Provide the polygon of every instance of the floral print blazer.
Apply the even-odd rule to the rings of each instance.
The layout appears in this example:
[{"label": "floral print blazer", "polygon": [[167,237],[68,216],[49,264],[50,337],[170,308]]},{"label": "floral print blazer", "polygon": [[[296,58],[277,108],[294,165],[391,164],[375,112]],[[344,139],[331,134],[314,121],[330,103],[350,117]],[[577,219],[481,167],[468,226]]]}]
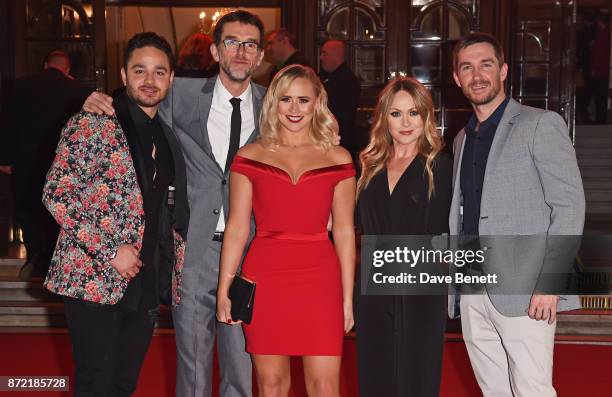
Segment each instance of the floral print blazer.
[{"label": "floral print blazer", "polygon": [[[129,281],[122,277],[110,263],[120,245],[130,244],[141,250],[144,231],[144,218],[143,200],[127,139],[116,116],[97,115],[82,111],[70,119],[63,130],[53,163],[48,173],[43,195],[43,202],[61,228],[57,244],[44,285],[53,293],[102,304],[115,304],[122,298]],[[172,275],[172,304],[179,304],[180,275],[184,258],[184,240],[175,230],[174,235],[175,252]]]}]

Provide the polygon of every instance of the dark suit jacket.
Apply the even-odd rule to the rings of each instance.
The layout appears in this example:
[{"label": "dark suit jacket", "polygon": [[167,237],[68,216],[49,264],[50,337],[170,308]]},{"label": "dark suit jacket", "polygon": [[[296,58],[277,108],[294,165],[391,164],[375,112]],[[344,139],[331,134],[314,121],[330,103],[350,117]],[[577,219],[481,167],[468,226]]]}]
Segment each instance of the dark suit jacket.
[{"label": "dark suit jacket", "polygon": [[82,85],[77,81],[69,79],[60,71],[54,68],[48,68],[39,74],[25,77],[16,80],[12,92],[7,98],[2,125],[0,129],[0,165],[13,165],[13,171],[16,176],[22,176],[40,181],[41,188],[44,180],[44,176],[51,164],[55,148],[58,142],[61,129],[70,117],[79,110],[90,90]]},{"label": "dark suit jacket", "polygon": [[340,132],[341,140],[340,144],[352,153],[356,150],[355,144],[356,140],[355,121],[356,113],[360,98],[360,84],[358,79],[345,62],[331,73],[328,73],[322,70],[320,76],[328,95],[328,106],[338,122]]},{"label": "dark suit jacket", "polygon": [[[189,207],[187,199],[187,187],[185,162],[181,148],[176,135],[160,117],[160,123],[172,154],[174,174],[174,179],[170,185],[175,187],[174,204],[171,208],[167,205],[168,199],[168,191],[164,195],[159,213],[159,223],[157,243],[155,250],[153,262],[157,273],[157,284],[159,288],[161,302],[169,306],[172,302],[171,298],[174,248],[173,230],[177,232],[184,241],[186,238],[189,219]],[[129,111],[129,100],[125,92],[114,98],[113,104],[115,111],[128,142],[140,189],[144,196],[148,198],[151,187],[147,175],[145,165],[144,153],[138,139],[137,132]]]}]

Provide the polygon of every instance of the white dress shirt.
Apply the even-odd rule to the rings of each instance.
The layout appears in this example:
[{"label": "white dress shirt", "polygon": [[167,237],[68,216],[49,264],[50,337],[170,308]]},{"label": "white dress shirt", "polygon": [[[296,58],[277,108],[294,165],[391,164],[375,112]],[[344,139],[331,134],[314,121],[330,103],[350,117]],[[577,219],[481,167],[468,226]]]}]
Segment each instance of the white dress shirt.
[{"label": "white dress shirt", "polygon": [[[229,148],[231,125],[231,118],[233,107],[229,100],[234,97],[224,86],[218,77],[214,87],[212,102],[207,124],[208,135],[212,150],[213,156],[223,171],[224,170]],[[250,83],[246,89],[238,98],[242,99],[240,104],[241,120],[240,147],[245,144],[255,128],[255,122],[252,97],[252,89]],[[216,231],[224,231],[225,226],[224,215],[224,210],[222,207]]]}]

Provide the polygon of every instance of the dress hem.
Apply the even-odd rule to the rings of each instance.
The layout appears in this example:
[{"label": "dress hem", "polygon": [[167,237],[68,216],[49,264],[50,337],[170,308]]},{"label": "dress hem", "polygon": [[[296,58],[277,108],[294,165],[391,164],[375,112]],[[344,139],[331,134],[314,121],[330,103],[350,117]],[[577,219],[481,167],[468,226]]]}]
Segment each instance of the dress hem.
[{"label": "dress hem", "polygon": [[247,353],[251,354],[262,355],[268,355],[291,356],[335,356],[342,357],[342,352],[323,353],[318,351],[316,352],[299,352],[293,351],[289,352],[285,352],[273,351],[275,352],[267,351],[258,351],[247,349]]}]

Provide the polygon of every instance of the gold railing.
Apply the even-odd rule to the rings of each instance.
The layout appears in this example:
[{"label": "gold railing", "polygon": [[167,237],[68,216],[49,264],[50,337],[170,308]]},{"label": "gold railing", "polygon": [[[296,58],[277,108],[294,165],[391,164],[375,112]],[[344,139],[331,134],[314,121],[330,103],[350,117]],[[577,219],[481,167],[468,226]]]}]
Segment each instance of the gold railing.
[{"label": "gold railing", "polygon": [[580,296],[580,301],[583,309],[598,310],[612,310],[612,296]]}]

